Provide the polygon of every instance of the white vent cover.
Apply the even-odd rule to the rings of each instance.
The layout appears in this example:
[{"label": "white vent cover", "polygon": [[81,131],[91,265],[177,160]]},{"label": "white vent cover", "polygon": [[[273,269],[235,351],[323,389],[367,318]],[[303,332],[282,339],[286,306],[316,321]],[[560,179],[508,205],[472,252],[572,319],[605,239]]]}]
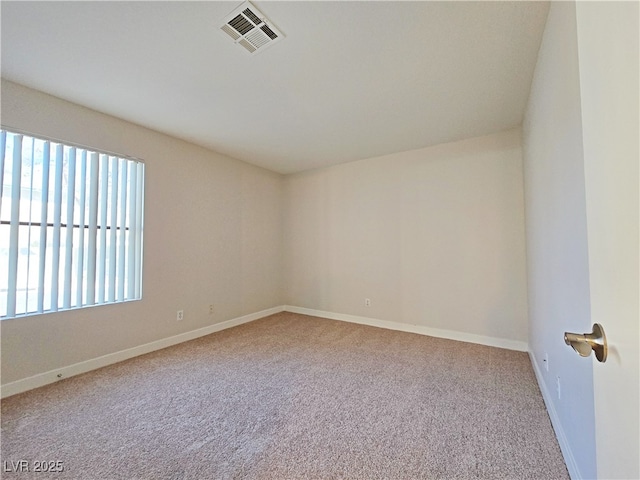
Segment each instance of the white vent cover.
[{"label": "white vent cover", "polygon": [[262,51],[271,45],[281,40],[284,36],[257,8],[247,0],[226,17],[221,28],[235,43],[241,46],[251,54],[254,55]]}]

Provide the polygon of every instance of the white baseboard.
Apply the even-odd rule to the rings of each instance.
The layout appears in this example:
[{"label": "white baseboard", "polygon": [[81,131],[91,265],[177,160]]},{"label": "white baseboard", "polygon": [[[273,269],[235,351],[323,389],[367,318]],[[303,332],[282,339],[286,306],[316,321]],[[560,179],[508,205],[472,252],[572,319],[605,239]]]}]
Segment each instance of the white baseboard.
[{"label": "white baseboard", "polygon": [[39,374],[2,385],[1,389],[0,398],[4,398],[52,383],[67,378],[135,357],[194,339],[249,322],[283,311],[284,306],[279,306],[264,310],[173,336],[109,354]]},{"label": "white baseboard", "polygon": [[431,336],[501,348],[525,352],[528,352],[528,344],[525,342],[473,334],[463,332],[438,329],[425,326],[402,323],[376,319],[352,315],[335,313],[300,307],[285,305],[283,310],[289,312],[366,325],[388,329]]},{"label": "white baseboard", "polygon": [[537,360],[534,353],[530,350],[529,354],[531,363],[548,412],[563,456],[570,476],[572,480],[578,480],[583,479],[569,443],[568,442],[552,400],[550,393],[543,378],[543,375],[539,368]]}]

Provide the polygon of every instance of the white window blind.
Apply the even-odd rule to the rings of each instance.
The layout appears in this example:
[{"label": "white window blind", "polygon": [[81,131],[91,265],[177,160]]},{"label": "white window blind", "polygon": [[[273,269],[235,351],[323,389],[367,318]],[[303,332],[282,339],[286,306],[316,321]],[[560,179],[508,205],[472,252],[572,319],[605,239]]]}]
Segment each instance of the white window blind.
[{"label": "white window blind", "polygon": [[139,299],[142,292],[142,272],[144,164],[136,160],[0,129],[0,317],[9,318],[22,315]]}]

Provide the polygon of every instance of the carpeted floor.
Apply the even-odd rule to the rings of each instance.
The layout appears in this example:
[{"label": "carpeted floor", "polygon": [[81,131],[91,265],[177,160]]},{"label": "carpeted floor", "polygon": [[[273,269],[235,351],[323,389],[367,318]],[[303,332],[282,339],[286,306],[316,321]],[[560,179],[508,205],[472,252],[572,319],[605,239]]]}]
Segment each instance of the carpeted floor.
[{"label": "carpeted floor", "polygon": [[[2,444],[3,478],[110,479],[421,479],[569,479],[527,355],[523,353],[281,312],[273,316],[2,400]],[[34,461],[62,461],[63,473],[33,473]],[[28,460],[29,473],[6,473],[21,460]]]}]

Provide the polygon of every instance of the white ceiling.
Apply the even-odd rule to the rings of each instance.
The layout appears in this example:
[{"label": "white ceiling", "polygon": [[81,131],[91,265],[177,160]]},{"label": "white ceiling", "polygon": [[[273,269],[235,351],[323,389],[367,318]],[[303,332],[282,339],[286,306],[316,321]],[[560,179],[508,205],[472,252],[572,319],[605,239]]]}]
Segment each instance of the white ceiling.
[{"label": "white ceiling", "polygon": [[285,174],[492,133],[519,125],[522,119],[548,8],[548,2],[253,2],[287,38],[253,57],[218,30],[224,18],[242,2],[17,2],[1,1],[2,77],[62,98],[201,145],[236,158]]}]

